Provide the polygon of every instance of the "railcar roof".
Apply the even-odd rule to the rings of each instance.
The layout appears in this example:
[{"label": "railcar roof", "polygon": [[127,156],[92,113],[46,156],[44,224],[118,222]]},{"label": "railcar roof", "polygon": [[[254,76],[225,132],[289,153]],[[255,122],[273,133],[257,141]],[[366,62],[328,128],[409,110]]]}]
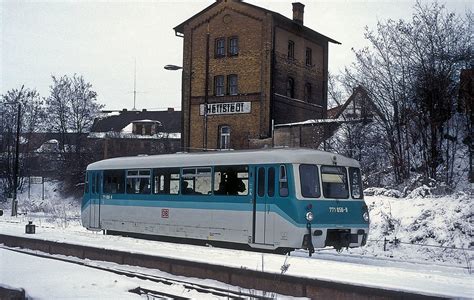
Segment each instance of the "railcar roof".
[{"label": "railcar roof", "polygon": [[360,167],[359,162],[341,155],[322,151],[306,149],[283,148],[285,149],[272,149],[256,150],[234,151],[202,152],[143,156],[126,157],[122,157],[103,160],[90,164],[86,170],[130,169],[141,168],[174,167],[218,165],[264,164],[279,163],[303,163],[329,165],[333,165],[334,157],[338,165]]}]

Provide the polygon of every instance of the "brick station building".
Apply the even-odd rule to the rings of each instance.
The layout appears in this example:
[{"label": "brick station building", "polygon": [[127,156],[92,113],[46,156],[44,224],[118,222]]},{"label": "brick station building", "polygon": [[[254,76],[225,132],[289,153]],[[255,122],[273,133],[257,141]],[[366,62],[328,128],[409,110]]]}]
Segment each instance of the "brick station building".
[{"label": "brick station building", "polygon": [[218,0],[211,5],[174,28],[176,35],[184,38],[183,52],[182,133],[182,141],[184,150],[203,149],[245,149],[253,146],[251,142],[271,138],[273,125],[326,117],[327,95],[328,43],[340,43],[303,25],[304,5],[300,3],[293,3],[293,20],[275,12],[237,0]]}]

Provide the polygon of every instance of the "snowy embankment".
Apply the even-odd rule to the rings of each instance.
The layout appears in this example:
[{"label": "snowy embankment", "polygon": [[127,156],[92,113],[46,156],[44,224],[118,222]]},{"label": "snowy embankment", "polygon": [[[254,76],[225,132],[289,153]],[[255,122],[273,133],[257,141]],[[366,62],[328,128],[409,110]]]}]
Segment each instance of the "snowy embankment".
[{"label": "snowy embankment", "polygon": [[[343,252],[351,254],[384,257],[402,260],[426,261],[460,265],[470,268],[474,258],[474,245],[472,241],[472,235],[473,204],[469,194],[460,192],[447,196],[436,196],[430,195],[430,189],[426,187],[419,187],[402,199],[399,191],[377,188],[370,188],[366,190],[365,202],[369,208],[370,216],[370,231],[368,243],[364,248],[352,249]],[[18,195],[19,212],[27,214],[19,216],[23,221],[32,219],[36,225],[47,225],[74,230],[80,223],[80,199],[62,198],[58,192],[58,183],[47,182],[45,186],[44,201],[40,185],[32,186],[29,199],[27,190]],[[0,220],[6,221],[10,220],[10,203],[0,203],[0,208],[4,208],[4,215]]]},{"label": "snowy embankment", "polygon": [[447,196],[435,196],[429,195],[429,189],[424,186],[415,190],[403,198],[398,198],[400,194],[396,191],[384,189],[367,189],[365,198],[370,214],[370,228],[369,241],[364,248],[350,250],[351,253],[389,257],[405,260],[418,260],[463,265],[469,268],[474,258],[474,244],[472,240],[473,203],[469,194],[460,192]]}]

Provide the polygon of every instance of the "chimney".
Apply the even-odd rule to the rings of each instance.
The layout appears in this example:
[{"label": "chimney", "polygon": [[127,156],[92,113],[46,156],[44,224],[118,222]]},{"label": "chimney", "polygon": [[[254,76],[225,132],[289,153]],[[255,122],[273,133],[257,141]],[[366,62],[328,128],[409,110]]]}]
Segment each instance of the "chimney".
[{"label": "chimney", "polygon": [[299,2],[294,2],[296,3],[292,3],[293,7],[293,21],[301,25],[303,25],[304,7],[305,5]]}]

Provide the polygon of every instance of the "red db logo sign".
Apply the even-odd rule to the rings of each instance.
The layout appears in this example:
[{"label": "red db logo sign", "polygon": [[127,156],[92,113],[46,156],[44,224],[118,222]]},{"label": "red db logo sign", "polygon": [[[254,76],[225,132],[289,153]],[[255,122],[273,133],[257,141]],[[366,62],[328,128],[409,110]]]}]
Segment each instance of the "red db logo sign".
[{"label": "red db logo sign", "polygon": [[169,218],[169,209],[162,209],[161,212],[161,218]]}]

